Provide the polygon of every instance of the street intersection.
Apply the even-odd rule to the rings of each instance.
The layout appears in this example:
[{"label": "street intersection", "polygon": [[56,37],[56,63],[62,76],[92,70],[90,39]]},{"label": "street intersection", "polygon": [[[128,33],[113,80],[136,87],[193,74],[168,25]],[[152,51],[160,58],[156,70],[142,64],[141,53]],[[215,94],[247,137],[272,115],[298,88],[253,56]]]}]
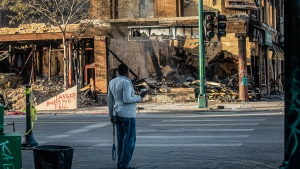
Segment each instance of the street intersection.
[{"label": "street intersection", "polygon": [[[279,111],[257,111],[212,112],[150,113],[141,113],[137,114],[137,138],[136,147],[131,165],[143,169],[208,169],[247,169],[251,168],[262,169],[278,168],[283,159],[284,141],[284,129],[283,125],[284,114]],[[116,168],[116,161],[112,161],[112,127],[107,114],[40,114],[34,124],[33,133],[34,137],[39,145],[59,145],[70,146],[74,148],[72,169],[111,169]],[[24,135],[26,124],[25,116],[5,116],[5,123],[14,122],[16,130],[20,135]],[[32,148],[22,149],[22,159],[23,169],[34,169],[34,160]],[[10,128],[6,127],[6,132],[9,132]]]}]

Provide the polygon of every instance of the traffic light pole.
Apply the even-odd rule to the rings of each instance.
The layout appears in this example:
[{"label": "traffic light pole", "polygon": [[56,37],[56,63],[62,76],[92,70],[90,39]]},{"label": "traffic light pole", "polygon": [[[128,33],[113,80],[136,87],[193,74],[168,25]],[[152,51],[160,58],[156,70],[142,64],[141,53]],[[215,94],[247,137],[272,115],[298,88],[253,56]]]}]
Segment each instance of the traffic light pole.
[{"label": "traffic light pole", "polygon": [[281,169],[300,169],[300,145],[299,143],[300,139],[300,108],[299,104],[300,88],[300,70],[299,66],[300,62],[300,47],[299,49],[300,42],[300,38],[299,25],[300,21],[299,17],[300,13],[300,2],[293,0],[284,2],[284,53],[285,56],[284,63],[285,92],[285,115],[284,140],[285,144],[284,149],[284,161],[280,168]]},{"label": "traffic light pole", "polygon": [[198,108],[206,108],[208,105],[208,100],[206,95],[205,78],[205,64],[204,51],[205,49],[204,45],[203,28],[203,0],[199,0],[198,2],[198,6],[199,24],[199,87],[198,104]]}]

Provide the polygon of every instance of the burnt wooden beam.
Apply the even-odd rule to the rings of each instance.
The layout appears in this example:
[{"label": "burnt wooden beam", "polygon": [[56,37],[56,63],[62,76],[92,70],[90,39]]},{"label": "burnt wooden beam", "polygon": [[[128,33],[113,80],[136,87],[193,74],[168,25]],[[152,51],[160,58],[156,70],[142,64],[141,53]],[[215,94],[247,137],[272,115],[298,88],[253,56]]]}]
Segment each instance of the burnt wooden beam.
[{"label": "burnt wooden beam", "polygon": [[[27,34],[12,34],[0,35],[0,42],[11,42],[28,41],[33,41],[50,40],[62,40],[62,34],[60,33],[29,33]],[[66,33],[66,39],[70,39],[72,37],[72,33]],[[87,37],[81,37],[84,38],[89,38]]]}]

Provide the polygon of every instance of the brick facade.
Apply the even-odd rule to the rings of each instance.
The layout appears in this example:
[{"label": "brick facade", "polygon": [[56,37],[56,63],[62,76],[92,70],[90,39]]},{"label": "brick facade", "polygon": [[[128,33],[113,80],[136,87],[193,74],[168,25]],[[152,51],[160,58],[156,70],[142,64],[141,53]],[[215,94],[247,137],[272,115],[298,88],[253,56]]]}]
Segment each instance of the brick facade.
[{"label": "brick facade", "polygon": [[94,49],[95,67],[95,90],[100,93],[107,93],[107,88],[108,82],[107,84],[108,79],[107,72],[108,68],[107,67],[107,59],[106,52],[107,54],[106,47],[106,41],[105,37],[96,37],[94,40]]},{"label": "brick facade", "polygon": [[165,0],[163,1],[156,1],[155,6],[155,16],[156,18],[173,17],[177,17],[178,4],[177,0]]},{"label": "brick facade", "polygon": [[111,12],[110,7],[110,0],[90,0],[90,1],[89,18],[92,19],[106,19],[104,20],[110,19]]},{"label": "brick facade", "polygon": [[[155,70],[148,52],[144,50],[144,42],[128,42],[126,38],[117,38],[128,34],[126,27],[129,25],[119,26],[112,25],[110,35],[113,35],[112,39],[116,39],[111,41],[110,47],[115,50],[122,60],[132,68],[134,72],[140,75],[140,78],[148,78],[149,75],[154,74]],[[111,58],[107,59],[107,52],[105,38],[97,36],[104,32],[97,32],[96,28],[93,33],[95,33],[94,46],[95,68],[95,82],[96,90],[101,93],[107,93],[108,72],[120,63]],[[206,61],[210,60],[218,54],[222,50],[226,50],[234,55],[238,55],[238,39],[233,35],[236,33],[227,33],[227,36],[222,38],[220,42],[213,42],[209,45],[207,44],[205,55]],[[157,18],[178,17],[180,14],[181,5],[179,0],[162,0],[158,1],[154,1],[154,16]],[[30,25],[22,25],[18,28],[0,28],[0,34],[14,34],[18,33],[20,34],[32,32],[38,33],[49,32],[60,32],[56,27],[48,27],[44,24],[32,24]],[[199,51],[197,43],[199,39],[186,39],[182,49],[193,54],[192,61],[192,66],[197,67]],[[204,0],[204,5],[209,6],[212,8],[220,10],[220,12],[224,11],[224,0]],[[190,6],[184,9],[185,11],[189,10],[189,15],[193,16],[197,15],[198,3],[192,2]],[[128,14],[132,11],[120,10],[118,15],[125,18],[129,17],[130,18],[135,17]],[[166,46],[172,48],[171,43],[174,43],[173,47],[178,45],[178,40],[172,40],[170,41],[164,41],[162,46]],[[162,43],[153,42],[153,47],[157,57]],[[137,5],[133,2],[124,7],[126,9],[137,10]],[[106,10],[110,8],[102,8],[104,14],[100,17],[109,18],[111,12]],[[51,72],[52,75],[56,73],[62,74],[63,60],[59,63],[61,67],[60,72],[56,72],[53,68]],[[247,48],[246,52],[248,58],[250,55],[250,44],[247,39]],[[163,52],[167,53],[167,60],[171,60],[170,56],[172,56],[166,47]],[[79,25],[71,25],[68,32],[72,32]],[[61,52],[56,52],[53,57],[63,58]],[[95,6],[100,0],[91,0],[91,6]],[[90,17],[95,11],[99,8],[92,8],[90,11]],[[47,66],[45,65],[43,72],[46,73],[48,72]],[[236,23],[232,22],[227,24],[233,26],[234,28]],[[117,29],[116,33],[111,33],[113,29]],[[48,57],[45,57],[44,63],[47,63]],[[119,5],[126,1],[119,0]],[[237,23],[239,27],[244,25]]]}]

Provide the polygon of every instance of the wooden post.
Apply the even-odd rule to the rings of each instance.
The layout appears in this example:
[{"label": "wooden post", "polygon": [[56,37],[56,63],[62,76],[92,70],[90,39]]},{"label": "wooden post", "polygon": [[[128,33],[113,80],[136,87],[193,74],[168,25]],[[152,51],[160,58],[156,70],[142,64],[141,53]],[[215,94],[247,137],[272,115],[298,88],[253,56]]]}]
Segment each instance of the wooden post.
[{"label": "wooden post", "polygon": [[72,44],[71,41],[68,45],[68,55],[69,59],[68,64],[69,62],[68,67],[68,84],[70,88],[73,84],[72,85],[73,73],[73,69],[72,62],[73,64],[72,60],[73,62],[72,51]]},{"label": "wooden post", "polygon": [[48,82],[51,82],[51,50],[52,48],[50,43],[49,49],[49,53],[48,66],[48,72],[49,70],[48,75]]}]

